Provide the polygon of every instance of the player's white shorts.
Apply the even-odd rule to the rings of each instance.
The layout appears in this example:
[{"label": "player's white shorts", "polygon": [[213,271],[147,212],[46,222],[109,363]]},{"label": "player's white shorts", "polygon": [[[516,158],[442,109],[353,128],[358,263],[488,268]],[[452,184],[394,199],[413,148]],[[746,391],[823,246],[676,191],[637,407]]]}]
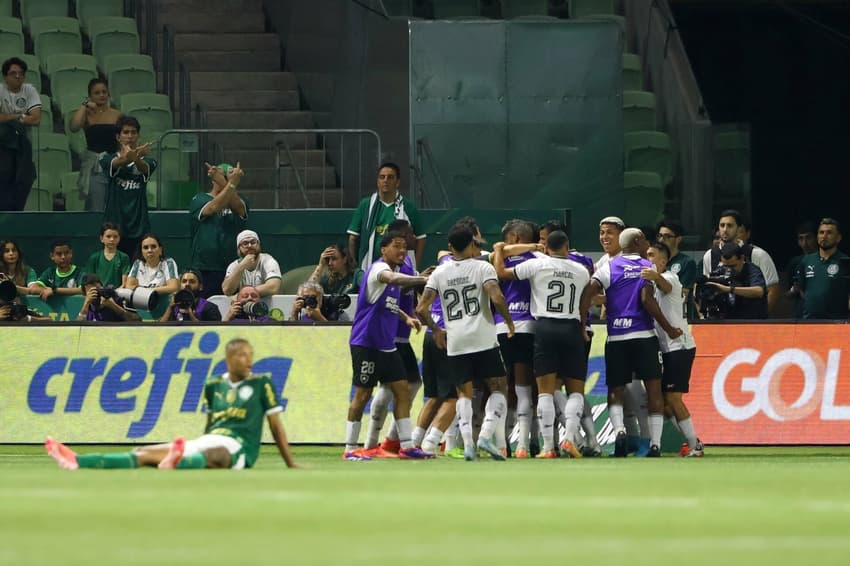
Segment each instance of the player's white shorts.
[{"label": "player's white shorts", "polygon": [[184,454],[187,455],[195,454],[213,448],[224,448],[231,454],[232,460],[232,464],[231,469],[245,469],[245,454],[242,446],[238,441],[231,437],[223,435],[213,434],[205,434],[197,438],[186,441]]}]

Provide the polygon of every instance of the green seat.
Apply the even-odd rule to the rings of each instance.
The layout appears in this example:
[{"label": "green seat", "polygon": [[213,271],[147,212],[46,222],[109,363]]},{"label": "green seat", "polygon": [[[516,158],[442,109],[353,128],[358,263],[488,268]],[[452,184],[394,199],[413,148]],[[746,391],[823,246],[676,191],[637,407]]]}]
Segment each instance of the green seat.
[{"label": "green seat", "polygon": [[24,211],[31,211],[35,212],[40,211],[48,211],[52,210],[52,198],[51,193],[47,190],[34,187],[31,188],[25,204]]},{"label": "green seat", "polygon": [[66,211],[73,212],[85,210],[85,200],[80,198],[78,185],[79,172],[74,171],[63,174],[60,179],[60,187],[62,192],[65,197],[65,201]]},{"label": "green seat", "polygon": [[0,16],[11,17],[13,12],[13,0],[0,0]]},{"label": "green seat", "polygon": [[185,211],[189,206],[192,199],[198,191],[198,186],[196,182],[187,180],[181,181],[162,181],[162,189],[160,192],[160,202],[156,203],[158,183],[154,180],[148,181],[148,192],[147,196],[149,206],[161,210],[178,210]]},{"label": "green seat", "polygon": [[38,128],[44,131],[53,132],[53,114],[51,97],[44,94],[39,94],[40,98],[42,102],[40,123]]},{"label": "green seat", "polygon": [[548,16],[548,0],[501,0],[501,15],[505,19],[527,16]]},{"label": "green seat", "polygon": [[435,19],[440,19],[453,18],[467,16],[480,16],[479,4],[478,0],[433,0],[433,15]]},{"label": "green seat", "polygon": [[22,59],[26,63],[28,68],[26,77],[26,81],[34,86],[41,93],[42,87],[40,60],[37,56],[30,54],[26,54],[22,52],[4,52],[0,51],[0,62],[4,61],[12,57],[16,57]]},{"label": "green seat", "polygon": [[120,109],[124,114],[132,116],[139,120],[142,130],[142,139],[149,141],[153,140],[158,135],[172,128],[173,124],[169,98],[165,95],[146,93],[130,93],[122,96],[120,100]]},{"label": "green seat", "polygon": [[77,99],[77,106],[88,94],[88,84],[91,79],[98,77],[95,59],[91,55],[77,54],[55,54],[48,57],[45,66],[46,73],[50,79],[52,92],[57,102],[68,96],[72,96]]},{"label": "green seat", "polygon": [[11,52],[11,53],[24,52],[24,37],[22,27],[21,20],[7,16],[0,16],[0,53],[4,53]]},{"label": "green seat", "polygon": [[670,139],[668,135],[662,132],[654,131],[637,131],[624,134],[625,170],[650,171],[658,174],[665,187],[672,179],[672,159]]},{"label": "green seat", "polygon": [[624,91],[639,91],[643,90],[643,85],[642,66],[640,56],[632,53],[624,53],[622,56],[622,87]]},{"label": "green seat", "polygon": [[89,26],[92,19],[100,17],[124,17],[124,0],[76,0],[76,10],[77,16],[80,21],[83,32],[87,35],[89,34]]},{"label": "green seat", "polygon": [[107,56],[105,63],[108,82],[111,96],[118,101],[124,94],[133,93],[156,93],[156,78],[152,59],[149,55],[135,54],[118,54]]},{"label": "green seat", "polygon": [[311,265],[306,265],[294,268],[284,273],[281,278],[281,284],[279,294],[288,295],[293,295],[297,294],[298,289],[301,284],[308,280],[315,269],[315,264]]},{"label": "green seat", "polygon": [[68,16],[68,4],[67,0],[19,0],[23,25],[26,28],[30,28],[33,19],[40,17],[63,17]]},{"label": "green seat", "polygon": [[569,0],[569,10],[570,18],[579,18],[601,14],[615,14],[615,0]]},{"label": "green seat", "polygon": [[60,175],[71,171],[71,158],[67,135],[41,131],[33,146],[33,155],[37,173],[39,178],[35,183],[44,189],[48,178],[53,181],[49,186],[58,191]]},{"label": "green seat", "polygon": [[625,132],[644,130],[656,130],[656,102],[654,93],[643,91],[623,91],[623,126]]},{"label": "green seat", "polygon": [[[75,113],[75,110],[63,113],[63,120],[65,132],[68,137],[70,150],[79,157],[86,150],[87,144],[83,127],[75,132],[71,132],[70,123]],[[77,107],[79,109],[79,102]]]},{"label": "green seat", "polygon": [[92,47],[92,52],[101,70],[105,70],[105,60],[108,55],[139,53],[139,37],[135,19],[120,17],[98,17],[90,19],[89,28],[89,35]]},{"label": "green seat", "polygon": [[34,54],[39,57],[42,65],[42,71],[46,72],[46,60],[53,54],[82,53],[82,40],[79,28],[79,22],[75,18],[61,17],[35,17],[30,23],[30,31],[33,38],[34,48]]},{"label": "green seat", "polygon": [[657,173],[648,171],[625,171],[624,176],[624,218],[628,218],[629,224],[637,226],[654,225],[663,217],[664,207],[664,186],[660,177]]}]

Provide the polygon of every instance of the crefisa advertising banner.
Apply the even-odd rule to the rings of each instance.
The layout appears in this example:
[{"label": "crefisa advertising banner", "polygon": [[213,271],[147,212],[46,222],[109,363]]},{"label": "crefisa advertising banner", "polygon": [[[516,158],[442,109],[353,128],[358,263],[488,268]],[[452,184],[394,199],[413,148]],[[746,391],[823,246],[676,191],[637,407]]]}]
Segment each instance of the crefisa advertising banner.
[{"label": "crefisa advertising banner", "polygon": [[[269,374],[284,405],[283,420],[291,441],[305,443],[342,443],[347,407],[351,397],[351,365],[348,344],[350,327],[333,325],[175,326],[145,324],[136,326],[66,326],[10,328],[0,356],[5,371],[0,380],[0,443],[40,443],[46,435],[76,443],[149,443],[202,434],[205,421],[201,399],[205,379],[225,371],[224,352],[227,341],[239,336],[251,341],[255,352],[253,372]],[[843,349],[850,341],[850,325],[766,324],[757,325],[699,324],[691,327],[698,347],[689,392],[685,397],[701,439],[708,444],[844,444],[850,436],[850,361]],[[614,440],[605,408],[604,326],[595,326],[587,384],[600,443]],[[412,335],[413,349],[420,355],[423,334]],[[413,407],[414,416],[421,406],[421,393]]]}]

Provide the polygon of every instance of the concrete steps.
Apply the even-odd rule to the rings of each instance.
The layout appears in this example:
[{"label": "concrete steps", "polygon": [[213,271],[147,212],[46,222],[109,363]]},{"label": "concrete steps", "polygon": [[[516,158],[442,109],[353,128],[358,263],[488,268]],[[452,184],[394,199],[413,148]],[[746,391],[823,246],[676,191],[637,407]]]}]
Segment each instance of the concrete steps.
[{"label": "concrete steps", "polygon": [[[300,110],[300,96],[298,90],[252,90],[241,102],[241,111],[255,111],[259,110],[272,111],[284,111],[291,112]],[[233,103],[230,97],[232,90],[201,90],[192,88],[192,104],[200,104],[209,111],[224,111],[233,110]]]}]

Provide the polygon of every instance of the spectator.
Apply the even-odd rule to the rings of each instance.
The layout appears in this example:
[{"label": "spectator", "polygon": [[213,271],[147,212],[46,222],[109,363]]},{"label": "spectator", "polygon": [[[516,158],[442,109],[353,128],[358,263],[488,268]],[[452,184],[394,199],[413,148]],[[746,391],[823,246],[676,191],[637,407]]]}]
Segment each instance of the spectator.
[{"label": "spectator", "polygon": [[0,210],[23,211],[32,184],[36,177],[32,156],[32,145],[25,134],[28,127],[40,125],[42,101],[35,87],[25,81],[28,66],[21,58],[13,57],[3,62],[2,67],[4,82],[0,84],[0,160],[4,165],[0,171]]},{"label": "spectator", "polygon": [[214,167],[207,162],[208,176],[211,180],[210,192],[196,194],[190,203],[191,226],[191,267],[200,273],[204,281],[204,297],[223,294],[222,285],[228,261],[231,256],[232,244],[238,233],[245,228],[248,214],[248,204],[236,191],[244,173],[239,164],[234,168],[226,162]]},{"label": "spectator", "polygon": [[[781,293],[779,286],[779,277],[773,261],[769,254],[758,246],[739,240],[739,228],[742,224],[746,224],[737,210],[729,209],[720,213],[720,218],[718,224],[722,246],[729,242],[737,243],[745,257],[745,262],[753,264],[759,268],[766,282],[768,291],[767,299],[768,311],[772,310]],[[703,259],[703,275],[708,276],[720,265],[720,247],[713,247],[705,252]],[[749,237],[749,230],[745,229],[744,235]]]},{"label": "spectator", "polygon": [[672,221],[664,220],[658,224],[657,235],[657,241],[665,244],[669,251],[669,258],[665,264],[669,272],[677,276],[682,287],[683,301],[686,311],[684,315],[690,320],[698,318],[693,296],[693,291],[697,274],[696,262],[688,255],[680,251],[680,247],[684,233],[683,227],[678,223]]},{"label": "spectator", "polygon": [[235,299],[231,302],[231,306],[227,313],[223,316],[223,322],[231,322],[235,321],[250,322],[269,322],[271,319],[267,316],[268,312],[268,306],[264,303],[260,302],[260,295],[257,289],[251,286],[244,286],[240,290]]},{"label": "spectator", "polygon": [[121,239],[118,225],[111,222],[104,222],[101,227],[99,239],[103,246],[102,250],[93,253],[88,259],[85,266],[85,273],[97,273],[105,286],[120,287],[126,286],[128,273],[131,265],[129,256],[117,248]]},{"label": "spectator", "polygon": [[85,199],[85,210],[102,212],[105,207],[108,179],[98,161],[99,154],[104,153],[112,154],[117,151],[117,122],[121,115],[119,111],[111,107],[107,81],[102,78],[92,78],[88,85],[88,96],[70,119],[69,129],[72,133],[83,129],[86,140],[86,150],[81,157],[80,173],[77,184],[81,198]]},{"label": "spectator", "polygon": [[14,240],[9,239],[4,241],[0,242],[0,248],[2,248],[2,272],[7,278],[15,283],[18,294],[24,295],[28,294],[28,287],[38,279],[35,270],[24,262],[23,253],[17,244]]},{"label": "spectator", "polygon": [[797,226],[796,232],[797,236],[797,244],[802,252],[802,254],[792,257],[785,268],[786,286],[788,290],[786,297],[792,301],[792,314],[793,318],[798,319],[803,317],[803,301],[796,275],[802,258],[808,254],[812,254],[818,251],[817,236],[817,228],[813,222],[807,221]]},{"label": "spectator", "polygon": [[179,288],[177,264],[173,259],[165,256],[164,246],[156,235],[148,233],[143,236],[136,254],[136,258],[129,272],[125,287],[129,289],[135,289],[136,287],[151,288],[159,294],[167,294],[176,292]]},{"label": "spectator", "polygon": [[188,270],[181,274],[180,281],[180,290],[171,296],[169,307],[160,318],[159,322],[176,321],[190,321],[194,322],[221,321],[222,316],[218,307],[213,303],[206,300],[203,296],[203,280],[201,274],[193,270]]},{"label": "spectator", "polygon": [[81,287],[85,299],[82,307],[77,317],[78,321],[100,321],[105,322],[142,321],[139,314],[126,308],[121,298],[116,295],[108,296],[102,294],[104,285],[97,273],[89,273],[84,276]]},{"label": "spectator", "polygon": [[319,263],[309,280],[318,282],[325,295],[358,294],[364,271],[355,266],[351,255],[344,245],[335,244],[326,248],[320,256]]},{"label": "spectator", "polygon": [[147,203],[147,182],[157,166],[156,160],[148,157],[151,147],[150,143],[139,145],[140,124],[137,119],[131,116],[121,116],[116,123],[119,150],[115,153],[106,153],[100,156],[100,167],[107,175],[109,180],[106,195],[104,220],[114,222],[119,226],[122,237],[118,247],[129,256],[135,252],[143,235],[150,231]]},{"label": "spectator", "polygon": [[[728,276],[731,280],[729,284],[725,284],[709,280],[705,285],[715,287],[721,294],[712,302],[724,304],[725,313],[722,318],[729,319],[760,319],[767,318],[767,285],[763,274],[759,267],[753,263],[748,262],[744,249],[734,241],[726,241],[720,249],[720,267],[729,269]],[[705,297],[703,294],[701,306],[704,311],[707,306]],[[716,270],[713,275],[718,275]]]},{"label": "spectator", "polygon": [[222,285],[224,294],[231,295],[236,293],[238,289],[247,286],[254,287],[261,297],[277,294],[281,283],[281,272],[278,262],[269,254],[261,252],[259,236],[253,230],[243,230],[236,237],[238,258],[228,266]]},{"label": "spectator", "polygon": [[49,256],[54,266],[46,269],[37,280],[28,286],[28,294],[37,295],[45,301],[55,294],[62,296],[82,294],[79,284],[80,273],[78,267],[72,263],[73,259],[73,252],[69,242],[63,239],[59,239],[52,242]]},{"label": "spectator", "polygon": [[797,281],[803,297],[803,319],[847,319],[850,314],[850,257],[839,250],[838,246],[843,238],[838,221],[832,218],[825,218],[820,221],[817,236],[818,251],[804,256],[800,262],[797,273]]},{"label": "spectator", "polygon": [[405,199],[399,191],[400,179],[400,168],[394,163],[384,163],[379,167],[376,193],[361,200],[348,228],[349,240],[349,252],[352,258],[356,258],[360,268],[367,271],[372,262],[380,257],[380,248],[376,245],[386,231],[389,224],[396,219],[408,219],[416,234],[415,267],[421,261],[425,246],[426,235],[424,233],[418,210],[412,200]]}]

